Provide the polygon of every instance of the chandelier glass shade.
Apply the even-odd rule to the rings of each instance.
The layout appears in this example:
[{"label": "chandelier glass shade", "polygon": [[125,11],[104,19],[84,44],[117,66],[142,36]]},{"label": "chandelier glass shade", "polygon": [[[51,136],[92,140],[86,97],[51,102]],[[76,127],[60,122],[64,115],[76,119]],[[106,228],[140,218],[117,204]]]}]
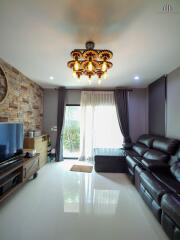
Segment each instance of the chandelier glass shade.
[{"label": "chandelier glass shade", "polygon": [[93,43],[95,42],[88,41],[90,42],[86,42],[86,49],[76,49],[71,52],[71,57],[74,59],[67,63],[68,67],[72,69],[73,72],[73,76],[78,78],[79,80],[82,75],[88,76],[89,82],[90,84],[92,76],[96,76],[98,77],[98,81],[99,85],[103,76],[106,80],[107,75],[107,71],[113,66],[112,62],[108,61],[113,57],[113,53],[111,51],[107,50],[94,49],[95,44]]}]

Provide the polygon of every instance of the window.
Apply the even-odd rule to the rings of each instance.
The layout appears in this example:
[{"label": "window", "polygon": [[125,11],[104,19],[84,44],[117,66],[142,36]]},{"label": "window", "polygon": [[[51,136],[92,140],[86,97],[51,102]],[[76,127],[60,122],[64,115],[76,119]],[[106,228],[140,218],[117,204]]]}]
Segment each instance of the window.
[{"label": "window", "polygon": [[65,120],[63,132],[63,158],[75,159],[79,157],[80,149],[80,106],[76,105],[67,105],[65,111]]}]

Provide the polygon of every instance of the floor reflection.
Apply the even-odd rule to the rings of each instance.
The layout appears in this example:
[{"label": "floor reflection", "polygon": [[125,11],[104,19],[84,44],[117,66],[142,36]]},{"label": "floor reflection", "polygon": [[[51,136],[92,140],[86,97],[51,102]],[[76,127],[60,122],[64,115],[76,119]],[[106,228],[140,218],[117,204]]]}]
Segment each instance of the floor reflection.
[{"label": "floor reflection", "polygon": [[115,190],[99,190],[95,189],[94,192],[94,196],[93,207],[95,214],[100,214],[100,215],[104,214],[113,215],[117,212],[116,211],[118,203],[119,195],[119,191]]},{"label": "floor reflection", "polygon": [[63,193],[64,201],[64,212],[67,213],[76,213],[80,212],[80,181],[78,179],[78,175],[74,175],[73,177],[72,175],[73,181],[73,185],[69,186],[68,182],[65,182],[64,185]]},{"label": "floor reflection", "polygon": [[[67,167],[63,177],[64,181],[63,187],[64,209],[64,213],[73,213],[86,214],[101,215],[103,214],[108,215],[112,215],[116,214],[120,195],[120,190],[116,188],[116,183],[114,183],[114,189],[112,189],[112,182],[111,184],[111,188],[108,188],[108,183],[106,187],[102,182],[104,182],[104,176],[95,177],[94,173],[87,173],[71,172]],[[71,184],[69,184],[68,178],[71,179]]]}]

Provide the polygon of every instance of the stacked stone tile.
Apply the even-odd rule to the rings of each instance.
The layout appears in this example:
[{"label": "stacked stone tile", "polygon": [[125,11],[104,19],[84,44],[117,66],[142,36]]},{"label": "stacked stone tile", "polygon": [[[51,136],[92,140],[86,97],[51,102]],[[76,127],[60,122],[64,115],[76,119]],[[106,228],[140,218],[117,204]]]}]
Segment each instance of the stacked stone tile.
[{"label": "stacked stone tile", "polygon": [[25,131],[26,132],[29,130],[42,130],[43,106],[43,90],[40,86],[29,79],[16,69],[5,62],[0,58],[0,64],[5,72],[7,76],[8,82],[8,93],[6,99],[0,105],[0,121],[17,122],[23,122]]}]

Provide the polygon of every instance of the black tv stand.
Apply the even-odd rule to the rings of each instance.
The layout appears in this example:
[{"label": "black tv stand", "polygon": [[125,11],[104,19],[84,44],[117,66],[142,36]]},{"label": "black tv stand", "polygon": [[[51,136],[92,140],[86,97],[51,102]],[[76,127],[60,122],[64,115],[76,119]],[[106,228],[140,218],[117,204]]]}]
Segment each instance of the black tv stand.
[{"label": "black tv stand", "polygon": [[27,182],[30,177],[36,178],[37,176],[37,172],[39,169],[39,154],[36,154],[34,157],[30,158],[17,157],[9,160],[9,161],[4,162],[4,164],[0,164],[0,203],[22,186],[25,182]]},{"label": "black tv stand", "polygon": [[14,167],[20,165],[18,164],[22,163],[22,157],[16,157],[9,159],[1,163],[0,164],[0,173],[4,172],[6,170]]}]

